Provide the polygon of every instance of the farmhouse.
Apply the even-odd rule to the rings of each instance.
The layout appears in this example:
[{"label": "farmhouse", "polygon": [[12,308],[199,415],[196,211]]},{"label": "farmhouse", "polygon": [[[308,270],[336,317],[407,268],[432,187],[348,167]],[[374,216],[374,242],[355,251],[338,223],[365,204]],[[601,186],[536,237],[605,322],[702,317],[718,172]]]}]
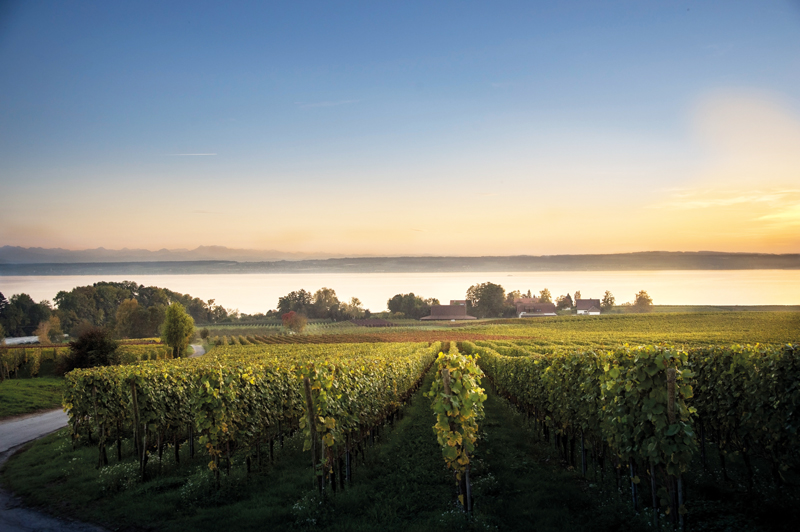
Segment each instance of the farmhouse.
[{"label": "farmhouse", "polygon": [[575,302],[578,315],[599,315],[601,312],[601,304],[599,299],[577,299]]},{"label": "farmhouse", "polygon": [[453,304],[449,305],[431,305],[431,315],[424,317],[420,320],[475,320],[476,318],[467,314],[466,309],[467,309],[466,305]]},{"label": "farmhouse", "polygon": [[533,311],[537,303],[538,305],[538,298],[534,297],[522,297],[514,299],[514,304],[516,308],[516,314],[518,315],[524,312]]},{"label": "farmhouse", "polygon": [[551,303],[536,303],[528,310],[522,312],[517,315],[521,318],[531,317],[535,317],[556,316],[556,308],[555,304]]}]

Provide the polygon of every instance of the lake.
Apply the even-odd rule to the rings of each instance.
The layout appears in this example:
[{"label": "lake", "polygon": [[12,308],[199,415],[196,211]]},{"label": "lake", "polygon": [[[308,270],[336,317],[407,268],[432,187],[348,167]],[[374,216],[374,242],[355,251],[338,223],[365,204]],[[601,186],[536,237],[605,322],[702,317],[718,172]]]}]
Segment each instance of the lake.
[{"label": "lake", "polygon": [[355,296],[361,300],[365,307],[375,312],[385,310],[387,300],[397,293],[413,292],[424,297],[436,297],[445,305],[452,299],[464,299],[466,291],[471,285],[488,281],[502,285],[507,291],[516,290],[537,293],[546,286],[554,297],[580,290],[584,298],[601,298],[607,289],[613,293],[618,304],[633,300],[638,290],[646,290],[657,305],[800,305],[800,270],[681,270],[675,271],[498,272],[333,274],[278,274],[91,276],[0,276],[0,291],[8,298],[15,293],[27,293],[37,301],[44,299],[52,300],[57,292],[102,281],[116,281],[131,280],[143,285],[163,287],[207,300],[215,299],[218,304],[250,314],[276,308],[278,298],[294,290],[304,289],[313,292],[322,287],[332,288],[343,301]]}]

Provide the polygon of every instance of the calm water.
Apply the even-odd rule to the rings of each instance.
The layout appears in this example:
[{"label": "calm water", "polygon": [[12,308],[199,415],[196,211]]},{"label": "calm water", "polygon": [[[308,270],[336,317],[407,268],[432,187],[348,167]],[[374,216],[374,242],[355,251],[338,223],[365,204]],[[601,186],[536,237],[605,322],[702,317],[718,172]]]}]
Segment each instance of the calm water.
[{"label": "calm water", "polygon": [[58,291],[103,281],[133,280],[140,284],[163,287],[207,300],[212,298],[227,308],[236,308],[245,313],[263,312],[276,307],[278,298],[293,290],[305,289],[312,292],[322,287],[333,288],[341,301],[357,296],[366,307],[374,311],[384,310],[388,299],[398,293],[412,292],[425,297],[435,297],[446,304],[451,299],[463,299],[470,285],[488,281],[502,285],[507,291],[514,290],[537,292],[546,286],[554,297],[580,290],[583,297],[601,298],[607,289],[613,293],[618,303],[631,301],[639,290],[645,289],[657,304],[688,305],[800,305],[800,270],[749,270],[745,271],[637,271],[615,272],[500,272],[334,274],[264,274],[98,276],[16,276],[0,277],[0,290],[7,298],[16,293],[28,293],[37,301],[44,299],[52,300]]}]

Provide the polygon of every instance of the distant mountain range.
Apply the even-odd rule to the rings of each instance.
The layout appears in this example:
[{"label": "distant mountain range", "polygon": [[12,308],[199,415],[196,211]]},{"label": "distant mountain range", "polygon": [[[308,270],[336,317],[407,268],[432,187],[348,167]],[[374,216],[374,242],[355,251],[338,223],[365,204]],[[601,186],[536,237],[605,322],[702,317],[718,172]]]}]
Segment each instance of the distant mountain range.
[{"label": "distant mountain range", "polygon": [[233,249],[222,246],[201,246],[191,250],[185,249],[163,249],[155,251],[143,249],[131,249],[125,248],[118,250],[101,248],[82,250],[70,250],[59,248],[27,248],[16,246],[1,246],[0,251],[0,264],[35,264],[58,263],[107,263],[130,262],[181,261],[200,261],[219,260],[245,262],[314,259],[323,259],[335,257],[343,257],[347,255],[300,253],[293,253],[268,250]]},{"label": "distant mountain range", "polygon": [[[613,254],[526,256],[443,257],[350,257],[314,258],[302,255],[272,251],[237,250],[220,247],[203,247],[192,250],[98,250],[74,251],[55,249],[5,247],[0,248],[0,275],[92,275],[286,273],[393,273],[416,272],[490,272],[691,270],[800,269],[800,254],[779,254],[700,252],[646,252]],[[264,258],[271,254],[278,255],[270,260]]]}]

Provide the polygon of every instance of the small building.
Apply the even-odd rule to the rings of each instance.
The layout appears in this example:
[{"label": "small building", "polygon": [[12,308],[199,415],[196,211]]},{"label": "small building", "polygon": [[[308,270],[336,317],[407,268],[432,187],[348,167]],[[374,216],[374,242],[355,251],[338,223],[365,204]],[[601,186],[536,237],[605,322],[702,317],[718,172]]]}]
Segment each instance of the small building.
[{"label": "small building", "polygon": [[518,318],[535,317],[556,316],[556,306],[552,303],[528,303],[523,306],[518,306],[518,309],[522,308],[522,312],[518,312]]},{"label": "small building", "polygon": [[421,320],[445,320],[449,321],[460,320],[475,320],[476,318],[467,314],[467,309],[466,305],[449,305],[431,305],[431,315],[421,318]]},{"label": "small building", "polygon": [[600,315],[601,311],[601,303],[599,299],[577,299],[575,302],[577,314],[580,315]]},{"label": "small building", "polygon": [[524,312],[531,312],[535,311],[535,307],[538,303],[538,298],[534,297],[523,297],[514,299],[514,304],[516,308],[516,314],[519,315]]}]

